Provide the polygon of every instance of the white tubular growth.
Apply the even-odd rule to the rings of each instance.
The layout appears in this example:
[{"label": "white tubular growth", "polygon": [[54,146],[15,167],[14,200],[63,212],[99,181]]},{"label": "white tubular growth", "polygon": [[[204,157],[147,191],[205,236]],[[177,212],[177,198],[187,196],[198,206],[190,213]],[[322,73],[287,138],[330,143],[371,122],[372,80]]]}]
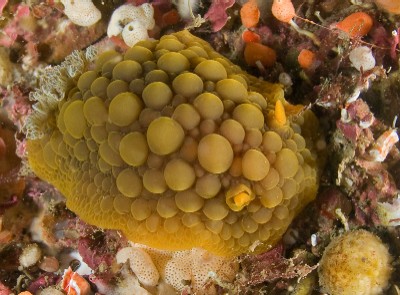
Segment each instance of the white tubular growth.
[{"label": "white tubular growth", "polygon": [[128,46],[132,46],[141,40],[144,40],[149,38],[147,31],[153,29],[155,24],[154,17],[154,10],[150,3],[145,3],[140,6],[135,6],[127,4],[121,6],[114,11],[111,18],[108,26],[107,33],[108,37],[117,36],[121,34],[124,41]]},{"label": "white tubular growth", "polygon": [[175,4],[177,8],[178,12],[181,17],[182,18],[186,20],[190,19],[194,13],[198,10],[199,5],[199,1],[197,0],[177,0],[172,2],[175,3]]},{"label": "white tubular growth", "polygon": [[151,258],[145,251],[139,248],[130,247],[126,247],[120,250],[119,250],[116,256],[116,260],[118,264],[124,263],[129,260],[131,270],[134,272],[138,279],[143,285],[148,286],[156,286],[159,280],[159,275],[158,271]]},{"label": "white tubular growth", "polygon": [[82,0],[78,1],[68,0],[60,0],[64,6],[64,12],[71,21],[75,24],[81,26],[90,26],[98,22],[101,18],[101,13],[92,2],[91,0]]},{"label": "white tubular growth", "polygon": [[148,38],[148,34],[147,29],[143,26],[141,22],[136,20],[129,23],[124,27],[122,33],[122,37],[124,41],[128,46],[132,46],[136,44],[138,42],[142,40],[144,40]]},{"label": "white tubular growth", "polygon": [[370,48],[366,46],[361,46],[352,50],[349,55],[349,58],[354,68],[355,68],[359,71],[363,70],[364,71],[371,70],[375,65],[375,59]]},{"label": "white tubular growth", "polygon": [[380,220],[382,225],[387,226],[396,226],[400,225],[400,198],[396,198],[392,203],[384,202],[383,203],[379,202],[378,203],[377,210],[378,216]]}]

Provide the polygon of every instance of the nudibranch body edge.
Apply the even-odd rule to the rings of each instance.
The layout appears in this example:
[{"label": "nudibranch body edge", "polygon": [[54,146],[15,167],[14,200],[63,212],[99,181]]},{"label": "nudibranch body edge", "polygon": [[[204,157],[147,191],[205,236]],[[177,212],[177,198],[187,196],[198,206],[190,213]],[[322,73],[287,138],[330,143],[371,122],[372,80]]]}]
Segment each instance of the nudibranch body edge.
[{"label": "nudibranch body edge", "polygon": [[268,249],[279,241],[293,219],[316,195],[318,187],[319,162],[315,145],[318,137],[318,121],[313,113],[299,105],[291,105],[285,99],[281,85],[267,82],[250,75],[213,50],[209,44],[185,31],[161,37],[158,41],[142,41],[122,54],[115,51],[107,51],[98,55],[89,49],[86,53],[76,51],[60,65],[49,69],[38,90],[31,95],[37,103],[25,126],[27,137],[27,156],[29,165],[36,175],[52,184],[64,194],[68,207],[86,222],[103,228],[120,230],[132,241],[160,249],[179,250],[199,247],[221,256],[235,256],[255,249],[255,253]]}]

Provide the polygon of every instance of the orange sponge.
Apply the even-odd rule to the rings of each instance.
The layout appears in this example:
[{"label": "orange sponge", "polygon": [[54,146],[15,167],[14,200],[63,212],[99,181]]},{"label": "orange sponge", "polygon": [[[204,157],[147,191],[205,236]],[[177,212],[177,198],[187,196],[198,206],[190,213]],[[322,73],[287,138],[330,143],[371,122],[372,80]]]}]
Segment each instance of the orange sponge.
[{"label": "orange sponge", "polygon": [[248,2],[243,5],[240,11],[241,21],[242,19],[242,24],[247,28],[255,27],[258,24],[260,16],[260,12],[257,5],[256,0],[249,0]]},{"label": "orange sponge", "polygon": [[302,69],[310,69],[314,63],[315,61],[315,55],[313,51],[306,49],[302,49],[304,50],[301,50],[299,55],[298,56],[298,60],[299,64]]},{"label": "orange sponge", "polygon": [[362,37],[368,34],[371,29],[373,24],[373,21],[372,17],[367,14],[363,12],[358,12],[351,14],[341,21],[337,23],[336,27],[341,30],[345,32],[351,37]]},{"label": "orange sponge", "polygon": [[288,23],[296,16],[295,11],[293,4],[290,0],[274,0],[272,6],[272,13],[276,19],[277,18],[280,21],[287,23]]},{"label": "orange sponge", "polygon": [[244,57],[247,64],[251,66],[256,66],[256,62],[259,61],[264,65],[262,66],[268,67],[272,66],[275,63],[276,59],[276,52],[271,48],[267,46],[257,43],[252,42],[246,44],[244,52]]},{"label": "orange sponge", "polygon": [[398,0],[374,0],[375,4],[380,8],[387,11],[387,12],[395,14],[400,14],[400,1]]}]

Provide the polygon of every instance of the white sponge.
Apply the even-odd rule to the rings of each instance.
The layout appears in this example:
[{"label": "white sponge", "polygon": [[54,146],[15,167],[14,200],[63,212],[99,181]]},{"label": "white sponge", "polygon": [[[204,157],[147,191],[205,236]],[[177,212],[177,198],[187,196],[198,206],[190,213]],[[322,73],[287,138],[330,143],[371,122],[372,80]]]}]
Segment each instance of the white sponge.
[{"label": "white sponge", "polygon": [[136,20],[129,23],[124,27],[122,33],[122,37],[124,41],[127,45],[131,47],[137,43],[138,42],[149,38],[147,30],[143,25],[142,23]]},{"label": "white sponge", "polygon": [[375,59],[370,48],[366,46],[359,46],[351,51],[349,54],[349,58],[352,64],[356,69],[360,71],[362,66],[363,71],[367,71],[375,67]]},{"label": "white sponge", "polygon": [[138,279],[143,285],[148,286],[154,286],[158,283],[159,279],[159,275],[158,271],[153,262],[150,256],[143,250],[139,248],[127,247],[118,251],[116,257],[117,263],[124,263],[129,260],[131,270],[134,272]]},{"label": "white sponge", "polygon": [[155,24],[154,17],[154,10],[151,4],[145,3],[140,6],[135,6],[127,4],[121,6],[114,11],[112,15],[108,26],[107,33],[108,37],[117,36],[121,34],[124,41],[128,46],[134,46],[138,41],[148,39],[149,37],[147,31],[153,29]]},{"label": "white sponge", "polygon": [[82,0],[78,1],[70,0],[60,0],[65,7],[64,12],[73,23],[82,26],[90,26],[98,22],[101,18],[101,13],[92,2],[91,0]]},{"label": "white sponge", "polygon": [[177,9],[180,16],[184,19],[190,19],[194,13],[196,13],[199,7],[199,0],[177,0],[176,3]]},{"label": "white sponge", "polygon": [[32,266],[37,263],[40,259],[42,255],[42,254],[41,250],[37,244],[28,244],[23,250],[19,258],[20,265],[25,268]]},{"label": "white sponge", "polygon": [[[127,247],[119,250],[116,256],[116,261],[119,265],[128,261],[130,268],[135,274],[139,282],[147,287],[152,287],[157,286],[161,291],[162,285],[166,283],[169,287],[164,286],[165,290],[173,288],[177,291],[181,292],[190,287],[194,294],[201,295],[217,295],[217,290],[209,277],[213,274],[223,281],[232,282],[234,279],[238,270],[238,262],[234,259],[228,259],[213,255],[205,250],[196,248],[190,250],[176,251],[168,251],[160,250],[137,244],[131,243],[132,247]],[[158,294],[171,294],[159,292]]]}]

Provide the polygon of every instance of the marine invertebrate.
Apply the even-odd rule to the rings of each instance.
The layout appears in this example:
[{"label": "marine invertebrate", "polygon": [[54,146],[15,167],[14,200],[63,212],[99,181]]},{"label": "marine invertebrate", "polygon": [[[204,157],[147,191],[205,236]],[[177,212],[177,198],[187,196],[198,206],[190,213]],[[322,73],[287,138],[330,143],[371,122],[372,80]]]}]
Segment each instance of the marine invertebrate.
[{"label": "marine invertebrate", "polygon": [[[43,80],[42,88],[31,96],[36,99],[35,110],[27,120],[25,127],[28,138],[27,147],[29,164],[37,175],[55,185],[67,198],[67,206],[87,222],[106,228],[120,229],[133,241],[153,247],[174,250],[199,247],[221,255],[229,256],[248,251],[250,245],[256,242],[258,252],[277,242],[293,218],[316,194],[318,179],[318,165],[314,143],[319,125],[312,112],[285,102],[281,85],[264,82],[246,73],[213,50],[207,42],[193,36],[187,30],[163,37],[158,41],[142,41],[123,54],[110,50],[96,57],[89,51],[85,54],[76,52],[61,65],[51,69]],[[54,85],[46,83],[55,79],[61,83]]]},{"label": "marine invertebrate", "polygon": [[260,16],[260,10],[258,9],[257,2],[254,0],[249,0],[244,4],[240,10],[240,13],[242,24],[247,28],[255,27],[258,24]]},{"label": "marine invertebrate", "polygon": [[382,134],[378,138],[374,143],[372,147],[368,152],[371,157],[373,161],[381,162],[385,161],[386,158],[389,153],[395,144],[399,141],[399,137],[396,129],[389,129]]},{"label": "marine invertebrate", "polygon": [[41,260],[38,266],[40,269],[46,272],[56,272],[59,268],[59,262],[57,259],[57,258],[50,256],[44,256]]},{"label": "marine invertebrate", "polygon": [[73,23],[82,26],[90,26],[98,22],[101,18],[101,13],[93,3],[92,0],[70,1],[72,0],[60,0],[65,7],[64,12]]},{"label": "marine invertebrate", "polygon": [[132,46],[141,40],[144,40],[148,38],[148,30],[153,29],[155,24],[154,17],[154,10],[152,5],[148,3],[145,3],[139,6],[135,6],[128,4],[123,5],[119,7],[114,11],[112,15],[107,29],[107,33],[108,37],[117,36],[121,34],[124,41],[128,46]]},{"label": "marine invertebrate", "polygon": [[67,292],[67,295],[73,295],[75,294],[86,295],[90,294],[90,286],[88,282],[81,276],[76,272],[72,271],[71,267],[69,267],[69,268],[65,270],[63,276],[61,284],[62,289],[66,292]]},{"label": "marine invertebrate", "polygon": [[163,282],[171,286],[176,290],[181,292],[188,288],[194,293],[199,295],[204,294],[210,295],[217,294],[214,284],[209,284],[211,274],[215,274],[219,279],[231,283],[234,279],[238,269],[238,262],[234,259],[228,259],[214,255],[202,249],[194,248],[190,250],[178,251],[167,251],[151,248],[137,244],[133,244],[132,246],[123,248],[116,254],[117,263],[124,263],[128,261],[131,269],[135,274],[141,284],[147,287],[154,287]]},{"label": "marine invertebrate", "polygon": [[176,6],[179,14],[182,19],[190,19],[193,14],[196,13],[199,7],[199,1],[197,0],[179,0],[177,1],[176,2]]},{"label": "marine invertebrate", "polygon": [[374,0],[375,4],[380,8],[390,13],[396,14],[400,14],[400,1],[398,0]]},{"label": "marine invertebrate", "polygon": [[252,42],[248,42],[245,46],[244,53],[244,57],[247,64],[251,66],[256,66],[257,61],[261,62],[262,65],[266,67],[270,67],[274,65],[276,61],[276,54],[275,50],[265,45],[258,43]]},{"label": "marine invertebrate", "polygon": [[376,62],[374,57],[370,48],[366,46],[359,46],[350,51],[349,56],[350,62],[351,62],[353,67],[354,67],[359,71],[364,70],[362,71],[366,71],[370,70],[375,67]]},{"label": "marine invertebrate", "polygon": [[302,49],[299,54],[298,57],[298,62],[301,68],[306,69],[304,70],[311,69],[314,63],[315,63],[315,58],[316,60],[315,54],[313,51],[306,49]]},{"label": "marine invertebrate", "polygon": [[275,18],[282,22],[287,23],[300,34],[304,35],[308,37],[313,40],[314,44],[319,45],[317,46],[321,45],[319,40],[312,32],[302,29],[295,23],[293,19],[296,17],[300,17],[296,15],[295,10],[293,4],[291,0],[274,0],[272,6],[271,11]]},{"label": "marine invertebrate", "polygon": [[224,27],[227,22],[229,18],[226,12],[227,9],[231,7],[235,4],[235,0],[213,0],[209,9],[204,16],[204,18],[210,21],[212,25],[213,31],[216,32],[220,30]]},{"label": "marine invertebrate", "polygon": [[242,38],[245,43],[256,42],[254,43],[258,43],[262,40],[261,39],[260,35],[254,32],[249,30],[244,30],[242,34]]},{"label": "marine invertebrate", "polygon": [[382,225],[387,226],[396,226],[400,225],[400,201],[399,196],[390,202],[378,202],[378,204],[376,210],[380,221]]},{"label": "marine invertebrate", "polygon": [[366,13],[362,12],[356,12],[351,14],[336,24],[336,27],[342,31],[348,34],[350,38],[358,37],[362,37],[368,34],[368,33],[371,29],[373,24],[373,20],[371,16]]},{"label": "marine invertebrate", "polygon": [[293,4],[291,0],[274,0],[272,6],[272,13],[278,20],[283,22],[288,23],[296,16],[295,10]]},{"label": "marine invertebrate", "polygon": [[116,260],[118,264],[124,263],[129,260],[130,267],[137,277],[140,282],[146,286],[154,286],[158,283],[159,275],[158,271],[156,267],[152,261],[150,256],[143,250],[139,248],[130,247],[126,247],[117,252]]},{"label": "marine invertebrate", "polygon": [[392,272],[391,261],[392,259],[386,245],[375,235],[365,230],[354,230],[346,233],[332,241],[325,250],[318,269],[320,284],[324,292],[334,295],[338,294],[342,295],[351,294],[369,294],[367,295],[381,294],[387,287],[390,276]]},{"label": "marine invertebrate", "polygon": [[19,258],[20,265],[25,268],[35,265],[40,259],[42,255],[42,254],[41,250],[37,244],[28,244],[23,250]]}]

